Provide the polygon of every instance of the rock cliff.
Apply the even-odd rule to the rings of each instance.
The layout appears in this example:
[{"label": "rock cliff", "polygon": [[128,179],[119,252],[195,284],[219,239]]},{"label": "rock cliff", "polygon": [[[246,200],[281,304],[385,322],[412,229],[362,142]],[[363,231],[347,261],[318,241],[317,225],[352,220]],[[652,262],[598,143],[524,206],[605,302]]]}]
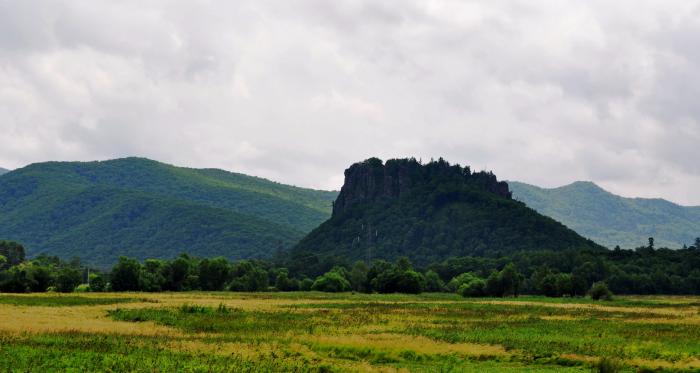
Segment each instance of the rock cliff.
[{"label": "rock cliff", "polygon": [[426,185],[438,179],[481,189],[505,198],[510,199],[511,193],[506,182],[498,181],[495,175],[489,172],[482,172],[472,173],[469,167],[462,167],[458,165],[451,165],[442,159],[424,164],[413,158],[407,159],[392,159],[383,163],[380,159],[370,158],[363,162],[355,163],[345,171],[345,182],[333,206],[333,215],[336,216],[357,203],[369,202],[381,199],[391,199],[403,196],[411,192],[415,187]]}]

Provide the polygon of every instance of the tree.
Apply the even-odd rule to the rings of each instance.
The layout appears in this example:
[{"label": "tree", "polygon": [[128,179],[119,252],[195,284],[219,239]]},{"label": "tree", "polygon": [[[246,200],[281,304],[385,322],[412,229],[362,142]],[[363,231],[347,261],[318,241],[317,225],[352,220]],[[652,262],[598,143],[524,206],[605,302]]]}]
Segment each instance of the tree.
[{"label": "tree", "polygon": [[176,291],[189,290],[191,281],[189,281],[191,273],[191,258],[186,254],[181,254],[174,260],[167,265],[165,271],[166,280],[164,287],[168,290]]},{"label": "tree", "polygon": [[513,263],[508,263],[500,272],[494,270],[489,276],[486,281],[486,294],[491,296],[500,297],[508,295],[518,296],[522,280],[522,275],[517,270]]},{"label": "tree", "polygon": [[358,291],[367,291],[366,287],[367,275],[369,270],[364,262],[358,260],[353,267],[348,276],[348,279],[350,282],[353,290]]},{"label": "tree", "polygon": [[396,291],[401,293],[414,294],[419,294],[424,290],[425,286],[425,279],[423,275],[413,270],[408,270],[399,272],[398,284]]},{"label": "tree", "polygon": [[573,288],[574,288],[572,275],[570,274],[561,273],[556,276],[556,285],[558,296],[563,296],[567,295],[572,297],[574,294]]},{"label": "tree", "polygon": [[300,282],[299,287],[301,291],[310,291],[313,285],[314,281],[311,279],[307,277],[304,277]]},{"label": "tree", "polygon": [[502,297],[505,292],[502,285],[498,271],[493,270],[486,280],[485,293],[487,295],[497,297]]},{"label": "tree", "polygon": [[320,276],[316,279],[310,289],[316,291],[331,292],[342,292],[349,291],[351,288],[350,282],[345,278],[339,270],[334,269]]},{"label": "tree", "polygon": [[25,261],[25,251],[24,247],[20,244],[16,242],[10,241],[0,241],[0,255],[4,256],[11,267],[19,264]]},{"label": "tree", "polygon": [[464,297],[480,297],[485,295],[486,291],[486,282],[482,279],[476,278],[471,281],[467,283],[462,284],[456,292]]},{"label": "tree", "polygon": [[412,264],[408,258],[404,256],[397,260],[396,265],[400,271],[405,271],[412,270],[413,268]]},{"label": "tree", "polygon": [[695,246],[696,250],[700,250],[700,237],[698,237],[695,239],[694,246]]},{"label": "tree", "polygon": [[539,285],[538,291],[539,293],[548,297],[557,297],[561,296],[561,295],[557,286],[557,275],[550,273],[545,276],[542,280]]},{"label": "tree", "polygon": [[27,278],[27,270],[21,265],[11,267],[8,271],[4,272],[4,278],[0,284],[0,292],[17,293],[31,292],[32,280]]},{"label": "tree", "polygon": [[267,271],[254,262],[249,260],[245,260],[240,262],[235,263],[232,270],[232,275],[233,279],[227,289],[234,291],[266,291],[269,285],[269,279]]},{"label": "tree", "polygon": [[167,264],[165,261],[157,259],[146,259],[141,269],[139,275],[139,290],[151,292],[158,292],[164,289],[167,281],[164,272],[167,272]]},{"label": "tree", "polygon": [[503,290],[505,295],[512,295],[516,297],[519,295],[520,286],[522,282],[522,277],[515,267],[514,263],[510,263],[506,265],[499,275]]},{"label": "tree", "polygon": [[476,275],[470,272],[466,272],[452,278],[446,286],[448,290],[452,292],[456,292],[462,285],[467,284],[475,280],[480,279]]},{"label": "tree", "polygon": [[53,281],[54,273],[52,273],[53,269],[47,266],[38,265],[33,262],[21,264],[25,269],[29,287],[31,292],[42,292],[46,291]]},{"label": "tree", "polygon": [[202,290],[213,291],[223,290],[230,278],[231,268],[229,263],[224,257],[218,257],[213,259],[204,259],[200,261],[198,266],[199,280],[200,287]]},{"label": "tree", "polygon": [[79,269],[71,267],[63,267],[57,272],[55,280],[56,289],[60,292],[66,293],[73,292],[76,286],[82,282],[82,273]]},{"label": "tree", "polygon": [[128,257],[121,256],[118,261],[118,262],[113,268],[111,274],[111,286],[113,291],[139,291],[139,277],[141,270],[141,266],[139,262],[134,259],[126,258]]},{"label": "tree", "polygon": [[392,264],[386,261],[382,260],[375,260],[372,264],[366,276],[365,289],[367,292],[378,291],[377,284],[377,279],[381,274],[391,270],[394,266]]},{"label": "tree", "polygon": [[91,292],[99,292],[106,291],[106,281],[104,275],[100,273],[91,272],[89,275],[89,287]]},{"label": "tree", "polygon": [[608,288],[607,283],[600,281],[602,282],[597,282],[593,284],[589,292],[589,294],[593,300],[612,300],[612,292]]},{"label": "tree", "polygon": [[428,292],[441,292],[445,290],[445,285],[443,281],[437,273],[431,270],[430,270],[425,273],[425,290]]},{"label": "tree", "polygon": [[299,290],[299,281],[295,279],[290,279],[288,275],[288,271],[286,269],[282,269],[277,273],[275,284],[275,288],[280,291],[295,291]]},{"label": "tree", "polygon": [[655,241],[653,237],[649,237],[648,240],[648,247],[650,250],[654,250],[654,241]]},{"label": "tree", "polygon": [[[535,293],[542,294],[546,295],[548,293],[545,290],[545,280],[552,273],[548,266],[543,265],[534,270],[530,278],[530,282],[532,289]],[[552,284],[548,283],[546,288],[550,289]]]}]

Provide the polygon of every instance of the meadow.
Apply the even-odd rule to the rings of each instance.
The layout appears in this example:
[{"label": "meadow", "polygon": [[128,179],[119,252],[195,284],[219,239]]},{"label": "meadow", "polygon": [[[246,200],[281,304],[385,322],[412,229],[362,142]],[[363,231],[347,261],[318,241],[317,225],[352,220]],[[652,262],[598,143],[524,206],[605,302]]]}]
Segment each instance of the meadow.
[{"label": "meadow", "polygon": [[589,372],[601,366],[608,371],[700,371],[700,297],[620,297],[608,302],[597,302],[584,298],[464,298],[451,294],[402,295],[301,293],[113,293],[0,295],[0,371],[144,371],[153,372],[294,371],[307,372],[363,371],[470,372]]}]

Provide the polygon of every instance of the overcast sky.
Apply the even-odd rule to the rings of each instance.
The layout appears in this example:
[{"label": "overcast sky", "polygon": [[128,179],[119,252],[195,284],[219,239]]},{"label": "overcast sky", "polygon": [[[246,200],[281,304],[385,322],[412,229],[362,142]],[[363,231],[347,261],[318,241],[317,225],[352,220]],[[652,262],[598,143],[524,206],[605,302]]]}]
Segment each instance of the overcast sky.
[{"label": "overcast sky", "polygon": [[388,158],[412,156],[425,160],[442,156],[451,162],[494,171],[501,179],[519,180],[543,186],[558,186],[578,180],[591,180],[612,191],[627,196],[661,197],[685,204],[700,205],[700,1],[560,1],[376,1],[239,1],[28,1],[0,0],[0,166],[11,169],[46,160],[99,160],[136,155],[185,166],[222,168],[307,187],[339,189],[345,168],[353,162],[373,156]]}]

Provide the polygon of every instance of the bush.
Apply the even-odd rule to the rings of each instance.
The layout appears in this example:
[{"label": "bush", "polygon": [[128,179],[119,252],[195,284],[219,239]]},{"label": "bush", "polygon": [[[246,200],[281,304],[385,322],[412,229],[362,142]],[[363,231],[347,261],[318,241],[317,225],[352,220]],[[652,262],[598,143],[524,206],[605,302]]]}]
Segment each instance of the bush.
[{"label": "bush", "polygon": [[65,267],[58,271],[55,280],[55,284],[58,291],[66,293],[72,292],[83,280],[82,275],[79,269],[69,267]]},{"label": "bush", "polygon": [[478,278],[466,283],[461,285],[457,292],[459,294],[464,297],[480,297],[485,295],[486,283],[484,280]]},{"label": "bush", "polygon": [[312,279],[308,278],[305,278],[300,281],[299,288],[300,291],[310,291],[314,282]]},{"label": "bush", "polygon": [[86,292],[90,292],[91,290],[89,285],[85,284],[81,284],[77,286],[76,286],[74,290],[72,291],[81,293]]},{"label": "bush", "polygon": [[612,300],[612,292],[608,288],[607,284],[604,282],[595,282],[591,287],[589,293],[590,297],[594,300]]},{"label": "bush", "polygon": [[436,272],[430,270],[425,273],[425,290],[428,292],[441,292],[445,290],[445,284]]},{"label": "bush", "polygon": [[614,373],[621,372],[623,368],[622,363],[616,360],[611,358],[603,357],[596,363],[594,367],[594,371],[601,373]]},{"label": "bush", "polygon": [[422,274],[412,270],[406,270],[408,271],[401,272],[398,279],[397,287],[396,291],[401,293],[414,294],[418,294],[422,292],[425,287],[425,279]]},{"label": "bush", "polygon": [[446,286],[450,292],[457,292],[462,285],[467,284],[480,278],[470,272],[466,272],[454,277],[450,280]]},{"label": "bush", "polygon": [[342,274],[337,271],[332,270],[317,278],[311,287],[311,290],[317,291],[330,292],[343,292],[351,290],[351,286],[349,282]]}]

